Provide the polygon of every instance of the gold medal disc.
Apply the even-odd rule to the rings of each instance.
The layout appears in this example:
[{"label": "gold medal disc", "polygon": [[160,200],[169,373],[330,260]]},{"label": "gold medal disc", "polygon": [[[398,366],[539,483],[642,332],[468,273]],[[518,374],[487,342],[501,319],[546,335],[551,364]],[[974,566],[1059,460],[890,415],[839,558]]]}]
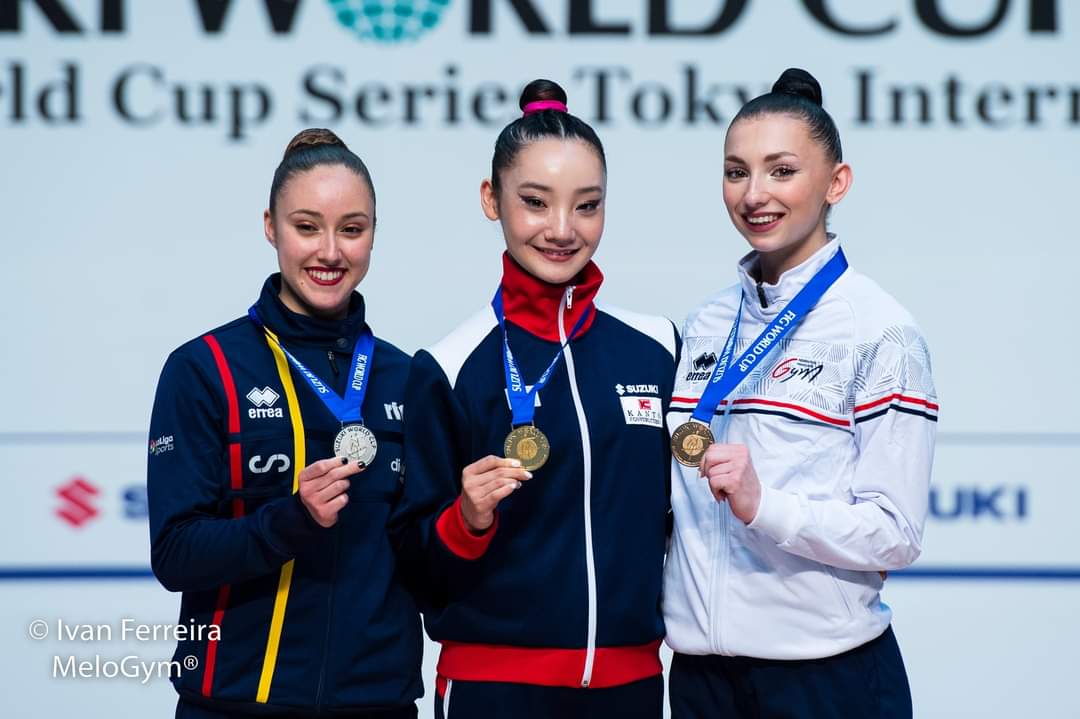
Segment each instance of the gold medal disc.
[{"label": "gold medal disc", "polygon": [[523,468],[529,471],[535,471],[545,464],[550,454],[550,445],[545,435],[533,425],[524,425],[512,430],[507,436],[504,442],[504,454],[506,458],[519,460]]},{"label": "gold medal disc", "polygon": [[671,442],[671,450],[674,457],[680,464],[691,467],[698,466],[706,450],[715,440],[710,428],[701,422],[691,420],[677,427],[672,435]]}]

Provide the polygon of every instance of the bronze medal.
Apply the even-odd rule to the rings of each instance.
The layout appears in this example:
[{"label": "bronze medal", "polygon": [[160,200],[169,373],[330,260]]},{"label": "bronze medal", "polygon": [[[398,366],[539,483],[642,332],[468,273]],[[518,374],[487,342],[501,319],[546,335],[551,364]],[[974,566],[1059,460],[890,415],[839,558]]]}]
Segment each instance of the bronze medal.
[{"label": "bronze medal", "polygon": [[550,445],[545,435],[533,425],[523,425],[512,430],[507,436],[504,442],[504,454],[506,458],[519,460],[523,468],[529,471],[535,471],[545,464],[550,454]]},{"label": "bronze medal", "polygon": [[344,457],[369,467],[377,454],[377,441],[373,433],[363,425],[359,424],[345,425],[334,438],[334,452],[336,457]]},{"label": "bronze medal", "polygon": [[709,426],[695,420],[691,420],[677,427],[671,437],[671,450],[674,457],[680,464],[691,467],[698,466],[706,450],[715,440]]}]

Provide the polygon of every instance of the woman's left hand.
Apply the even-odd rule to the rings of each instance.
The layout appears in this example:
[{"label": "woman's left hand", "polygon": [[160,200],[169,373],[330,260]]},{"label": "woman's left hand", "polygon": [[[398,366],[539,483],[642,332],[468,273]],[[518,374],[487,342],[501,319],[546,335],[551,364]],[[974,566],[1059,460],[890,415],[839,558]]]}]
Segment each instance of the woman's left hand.
[{"label": "woman's left hand", "polygon": [[761,485],[753,466],[748,449],[745,445],[713,443],[706,451],[701,461],[699,472],[700,476],[707,478],[711,492],[718,502],[728,502],[734,515],[748,525],[756,516],[760,504],[761,492]]}]

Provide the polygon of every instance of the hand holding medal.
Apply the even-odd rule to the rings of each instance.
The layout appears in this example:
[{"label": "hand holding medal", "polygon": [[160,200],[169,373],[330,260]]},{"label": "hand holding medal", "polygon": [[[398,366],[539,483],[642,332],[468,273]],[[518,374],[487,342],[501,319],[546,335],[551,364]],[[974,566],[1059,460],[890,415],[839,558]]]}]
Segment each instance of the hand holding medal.
[{"label": "hand holding medal", "polygon": [[316,461],[303,469],[298,478],[299,487],[298,491],[303,504],[316,523],[323,527],[327,528],[336,524],[339,513],[348,501],[347,491],[351,484],[348,477],[364,470],[366,466],[338,457]]},{"label": "hand holding medal", "polygon": [[703,454],[699,471],[700,476],[708,480],[710,491],[718,502],[728,502],[733,514],[747,525],[755,518],[760,505],[761,491],[761,484],[752,463],[748,448],[744,445],[712,444]]},{"label": "hand holding medal", "polygon": [[462,479],[461,512],[467,526],[473,531],[479,533],[486,531],[494,522],[494,513],[500,501],[522,486],[522,482],[529,480],[533,475],[516,459],[500,458],[493,455],[489,455],[463,468]]}]

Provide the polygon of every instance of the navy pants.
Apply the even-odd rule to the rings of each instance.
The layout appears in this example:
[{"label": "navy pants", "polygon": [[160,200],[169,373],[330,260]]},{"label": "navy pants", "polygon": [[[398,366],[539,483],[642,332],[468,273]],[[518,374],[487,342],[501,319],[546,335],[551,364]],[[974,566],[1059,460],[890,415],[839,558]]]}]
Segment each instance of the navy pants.
[{"label": "navy pants", "polygon": [[[317,713],[313,711],[309,713],[302,712],[292,713],[270,713],[262,712],[253,716],[270,716],[285,719],[313,719],[317,717],[324,719],[329,716],[339,719],[414,719],[417,715],[417,710],[414,704],[403,707],[398,707],[357,712],[331,712]],[[243,713],[231,712],[214,709],[187,701],[181,698],[176,708],[175,719],[240,719],[253,717],[252,713]]]},{"label": "navy pants", "polygon": [[595,689],[544,686],[498,682],[450,681],[444,695],[435,697],[435,719],[607,719],[615,717],[622,719],[658,719],[662,718],[664,688],[662,675],[614,687]]},{"label": "navy pants", "polygon": [[672,719],[851,719],[911,719],[913,711],[909,686],[900,651],[890,626],[880,637],[844,653],[823,659],[791,661],[767,660],[742,657],[674,655],[670,673],[670,706]]}]

